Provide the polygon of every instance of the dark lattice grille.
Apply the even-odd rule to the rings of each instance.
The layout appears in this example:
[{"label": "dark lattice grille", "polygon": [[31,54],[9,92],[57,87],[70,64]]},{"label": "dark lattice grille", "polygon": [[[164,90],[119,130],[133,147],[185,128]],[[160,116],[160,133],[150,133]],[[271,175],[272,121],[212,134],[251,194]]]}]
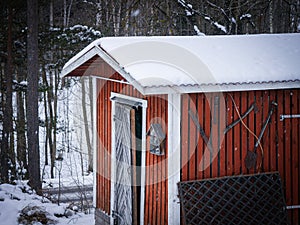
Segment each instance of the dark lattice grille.
[{"label": "dark lattice grille", "polygon": [[283,224],[287,224],[287,218],[286,207],[283,195],[279,173],[264,173],[255,175],[244,175],[214,179],[207,179],[203,180],[182,182],[178,183],[179,195],[185,224],[235,224]]}]

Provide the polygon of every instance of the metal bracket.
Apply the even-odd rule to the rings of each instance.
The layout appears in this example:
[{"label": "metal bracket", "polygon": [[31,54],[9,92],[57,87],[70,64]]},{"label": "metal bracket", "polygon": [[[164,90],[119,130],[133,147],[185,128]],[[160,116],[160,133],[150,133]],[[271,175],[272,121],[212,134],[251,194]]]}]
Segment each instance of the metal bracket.
[{"label": "metal bracket", "polygon": [[300,118],[300,114],[294,114],[292,115],[280,115],[280,121],[283,121],[285,119],[291,119],[296,118]]}]

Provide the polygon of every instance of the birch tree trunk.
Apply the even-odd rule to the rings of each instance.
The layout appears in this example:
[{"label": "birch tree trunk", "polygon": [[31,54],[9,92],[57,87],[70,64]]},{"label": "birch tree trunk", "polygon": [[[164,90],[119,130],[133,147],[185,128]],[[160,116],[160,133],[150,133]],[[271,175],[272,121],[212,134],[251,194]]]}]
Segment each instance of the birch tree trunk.
[{"label": "birch tree trunk", "polygon": [[92,135],[90,135],[90,142],[91,148],[88,150],[90,150],[88,153],[88,159],[89,163],[88,167],[88,171],[92,172],[93,170],[93,149],[94,137],[93,133],[94,129],[93,130],[94,126],[94,105],[95,103],[93,102],[94,98],[93,80],[93,78],[91,77],[89,77],[89,91],[90,109],[90,114],[91,118],[90,129]]},{"label": "birch tree trunk", "polygon": [[90,136],[89,121],[88,123],[87,112],[86,97],[85,78],[81,79],[82,95],[82,105],[83,117],[85,134],[87,146],[88,154],[88,172],[89,172],[93,171],[93,167],[92,152],[92,146]]},{"label": "birch tree trunk", "polygon": [[269,5],[269,32],[272,33],[273,33],[273,16],[274,18],[273,13],[273,0],[270,0]]},{"label": "birch tree trunk", "polygon": [[50,28],[53,28],[54,26],[54,22],[53,7],[53,0],[50,0],[49,5],[50,5],[49,10],[49,22]]},{"label": "birch tree trunk", "polygon": [[49,138],[50,156],[51,162],[51,170],[50,175],[51,173],[51,178],[54,178],[55,159],[56,157],[56,119],[55,115],[56,115],[55,109],[55,105],[52,104],[53,101],[55,104],[55,93],[53,92],[53,88],[55,88],[55,84],[53,78],[53,76],[57,76],[55,74],[55,72],[54,72],[50,74],[50,81],[48,86],[47,101],[49,113],[49,132],[48,130]]},{"label": "birch tree trunk", "polygon": [[121,3],[118,5],[116,0],[113,4],[113,20],[114,32],[114,36],[119,36],[120,30],[121,13]]},{"label": "birch tree trunk", "polygon": [[72,3],[73,5],[73,0],[71,0],[70,3],[69,7],[68,8],[68,9],[67,17],[66,22],[67,20],[65,28],[69,26],[70,17],[71,13]]},{"label": "birch tree trunk", "polygon": [[48,109],[47,104],[48,106],[47,100],[48,84],[46,76],[46,72],[44,68],[42,74],[43,83],[46,88],[46,89],[43,93],[44,108],[45,126],[46,132],[45,136],[44,153],[45,161],[45,165],[49,165],[48,157],[48,153],[49,135],[49,120]]},{"label": "birch tree trunk", "polygon": [[63,0],[63,27],[66,28],[67,26],[67,0]]},{"label": "birch tree trunk", "polygon": [[97,10],[96,15],[96,24],[95,22],[96,27],[99,27],[102,23],[102,4],[101,0],[98,0],[98,2],[96,2],[96,12]]}]

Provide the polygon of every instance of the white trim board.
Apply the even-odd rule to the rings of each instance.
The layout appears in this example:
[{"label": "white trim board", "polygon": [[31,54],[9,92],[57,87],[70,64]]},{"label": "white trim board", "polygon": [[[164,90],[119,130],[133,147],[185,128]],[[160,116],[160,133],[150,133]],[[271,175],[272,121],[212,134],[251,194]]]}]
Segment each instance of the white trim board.
[{"label": "white trim board", "polygon": [[[146,157],[146,115],[147,101],[145,100],[117,93],[111,92],[110,100],[114,98],[114,97],[121,98],[125,100],[127,100],[141,103],[142,111],[142,147],[141,152],[142,150],[141,163],[141,194],[140,203],[141,201],[140,208],[140,224],[143,225],[144,223],[144,215],[145,193],[145,179]],[[115,130],[114,125],[113,115],[115,115],[115,105],[116,101],[115,100],[111,100],[112,102],[112,130],[111,137],[112,135],[111,141],[112,139],[111,160],[111,207],[110,212],[111,210],[110,224],[113,225],[113,218],[112,218],[114,207],[113,209],[115,187],[114,183],[115,179],[115,173],[112,171],[115,171],[115,167],[114,160],[116,158],[115,151],[115,139],[114,134]]]},{"label": "white trim board", "polygon": [[180,180],[180,138],[180,134],[181,112],[181,94],[169,94],[168,97],[168,224],[173,225],[180,225],[180,207],[178,195],[178,191],[177,184]]},{"label": "white trim board", "polygon": [[98,137],[97,128],[98,130],[97,123],[97,100],[97,80],[94,78],[92,78],[93,90],[93,101],[94,105],[93,110],[93,115],[92,115],[94,119],[92,120],[94,121],[93,128],[93,133],[94,135],[92,141],[93,139],[93,205],[96,209],[96,204],[97,194],[96,189],[97,191],[97,172],[98,174],[97,167],[97,147]]}]

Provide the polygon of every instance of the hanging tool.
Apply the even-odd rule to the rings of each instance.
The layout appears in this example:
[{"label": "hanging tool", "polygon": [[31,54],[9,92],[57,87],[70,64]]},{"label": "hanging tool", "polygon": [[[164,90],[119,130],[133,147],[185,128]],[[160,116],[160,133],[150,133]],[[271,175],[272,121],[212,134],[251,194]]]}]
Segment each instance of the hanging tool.
[{"label": "hanging tool", "polygon": [[211,143],[210,144],[209,140],[200,124],[195,114],[190,110],[189,109],[189,113],[194,123],[199,131],[200,134],[206,144],[208,148],[212,155],[213,152],[213,149]]},{"label": "hanging tool", "polygon": [[253,109],[256,114],[257,110],[257,107],[255,103],[255,101],[244,114],[239,118],[229,125],[224,129],[224,134],[225,134],[232,128],[236,125],[242,120],[243,120]]},{"label": "hanging tool", "polygon": [[280,115],[280,121],[283,121],[285,119],[291,119],[296,118],[300,118],[300,114],[293,114],[291,115]]},{"label": "hanging tool", "polygon": [[270,108],[269,111],[268,116],[265,122],[264,123],[259,135],[255,144],[253,151],[248,150],[245,159],[245,164],[247,169],[250,169],[256,165],[257,155],[256,151],[258,146],[260,145],[262,137],[267,126],[274,111],[277,106],[277,103],[274,101],[272,101],[269,108]]}]

